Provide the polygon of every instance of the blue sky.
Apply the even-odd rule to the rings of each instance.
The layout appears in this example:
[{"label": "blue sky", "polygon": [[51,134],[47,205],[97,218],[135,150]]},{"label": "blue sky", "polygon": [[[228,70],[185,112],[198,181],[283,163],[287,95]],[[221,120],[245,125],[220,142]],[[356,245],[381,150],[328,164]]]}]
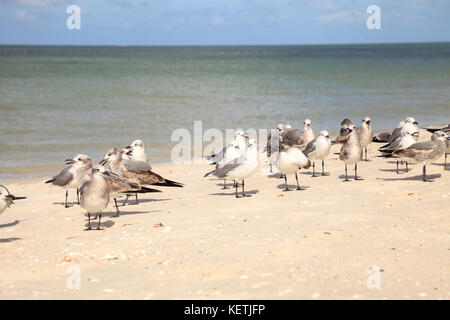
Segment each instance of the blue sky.
[{"label": "blue sky", "polygon": [[[450,41],[450,0],[247,0],[47,0],[0,0],[0,44],[115,45],[189,45],[322,44],[351,43],[412,42]],[[381,8],[381,30],[368,30],[366,26],[366,8],[373,3]],[[65,9],[71,4],[77,4],[81,9],[81,30],[67,30],[66,25],[67,14]]]}]

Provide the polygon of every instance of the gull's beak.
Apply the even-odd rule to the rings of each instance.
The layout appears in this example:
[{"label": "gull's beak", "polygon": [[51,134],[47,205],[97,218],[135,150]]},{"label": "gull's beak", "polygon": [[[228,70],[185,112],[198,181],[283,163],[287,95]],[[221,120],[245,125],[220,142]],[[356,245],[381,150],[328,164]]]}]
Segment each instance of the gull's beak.
[{"label": "gull's beak", "polygon": [[416,121],[414,122],[413,123],[413,124],[418,125],[418,122]]},{"label": "gull's beak", "polygon": [[100,161],[99,164],[103,166],[107,163],[108,160],[106,159],[104,159]]},{"label": "gull's beak", "polygon": [[367,124],[370,124],[371,122],[371,120],[366,121]]},{"label": "gull's beak", "polygon": [[414,132],[412,135],[415,137],[419,137],[419,132]]},{"label": "gull's beak", "polygon": [[76,162],[72,159],[67,159],[63,162],[65,162],[65,164],[73,164]]},{"label": "gull's beak", "polygon": [[132,155],[132,151],[130,150],[124,153],[127,155],[130,156]]},{"label": "gull's beak", "polygon": [[123,149],[132,149],[132,146],[128,146]]}]

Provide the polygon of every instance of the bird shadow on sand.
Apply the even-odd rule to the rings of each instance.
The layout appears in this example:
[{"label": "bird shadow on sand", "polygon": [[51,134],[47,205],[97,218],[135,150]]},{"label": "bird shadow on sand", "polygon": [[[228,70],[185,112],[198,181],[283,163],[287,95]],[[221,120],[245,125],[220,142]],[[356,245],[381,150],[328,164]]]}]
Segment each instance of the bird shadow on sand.
[{"label": "bird shadow on sand", "polygon": [[5,243],[12,242],[17,240],[21,240],[21,238],[17,238],[13,237],[15,238],[9,238],[1,239],[0,237],[0,243]]},{"label": "bird shadow on sand", "polygon": [[18,220],[17,220],[13,221],[14,222],[4,224],[0,224],[0,228],[2,228],[11,227],[16,225],[20,223],[20,221]]},{"label": "bird shadow on sand", "polygon": [[[136,203],[134,199],[129,199],[127,203],[126,202],[126,206],[133,205],[138,205],[144,203],[154,202],[165,201],[169,201],[173,199],[167,198],[165,199],[139,199],[139,203]],[[117,202],[119,206],[119,207],[123,207],[123,205],[125,202],[125,200],[118,200]]]},{"label": "bird shadow on sand", "polygon": [[[409,176],[402,178],[377,178],[378,180],[387,181],[422,181],[423,175],[421,174],[414,176]],[[427,175],[427,178],[433,180],[441,177],[443,175],[439,174],[430,174],[432,175]]]},{"label": "bird shadow on sand", "polygon": [[[293,184],[291,185],[288,184],[288,188],[291,190],[297,190],[297,187],[296,183],[294,186]],[[278,189],[280,189],[284,190],[286,186],[285,187],[285,183],[282,183],[277,186]],[[308,186],[301,186],[300,184],[300,188],[303,190],[311,188]]]},{"label": "bird shadow on sand", "polygon": [[[78,205],[78,203],[76,202],[69,202],[67,203],[68,207],[72,207]],[[60,205],[65,206],[65,202],[53,202],[53,205]]]},{"label": "bird shadow on sand", "polygon": [[280,178],[280,173],[274,173],[272,174],[271,174],[266,177],[271,178],[283,179],[284,178]]},{"label": "bird shadow on sand", "polygon": [[[100,228],[111,228],[115,223],[114,221],[108,220],[100,223]],[[94,231],[97,227],[98,223],[98,219],[95,219],[95,221],[92,217],[90,223],[91,225],[91,227]],[[85,223],[85,227],[86,229],[89,225],[88,222]],[[103,217],[103,214],[102,215]]]},{"label": "bird shadow on sand", "polygon": [[446,167],[444,163],[434,163],[432,164],[433,166],[444,167],[445,172],[446,171],[450,171],[450,162],[449,164],[448,162]]},{"label": "bird shadow on sand", "polygon": [[[229,188],[234,192],[227,193],[223,192],[215,193],[208,194],[211,195],[228,196],[235,196],[235,191],[234,187],[233,189]],[[260,191],[255,189],[256,190],[253,190],[245,191],[245,194],[253,195],[258,193]],[[241,189],[238,189],[238,194],[241,194]]]},{"label": "bird shadow on sand", "polygon": [[[122,211],[121,209],[120,214],[120,216],[142,214],[152,213],[157,212],[161,212],[161,210],[143,211]],[[102,213],[102,217],[103,217],[118,218],[113,216],[117,215],[115,214],[117,213],[112,211],[110,212],[106,212]]]},{"label": "bird shadow on sand", "polygon": [[[397,169],[395,168],[391,169],[378,169],[379,171],[386,172],[392,172],[396,173],[397,171]],[[400,167],[399,168],[399,174],[401,174],[406,173],[404,168]],[[408,172],[412,171],[413,169],[410,167],[408,167]]]},{"label": "bird shadow on sand", "polygon": [[[348,179],[353,181],[355,177],[354,178],[354,174],[348,174]],[[345,180],[345,175],[343,174],[341,175],[337,178],[344,180]],[[358,176],[358,180],[355,181],[361,181],[365,179],[359,175]]]}]

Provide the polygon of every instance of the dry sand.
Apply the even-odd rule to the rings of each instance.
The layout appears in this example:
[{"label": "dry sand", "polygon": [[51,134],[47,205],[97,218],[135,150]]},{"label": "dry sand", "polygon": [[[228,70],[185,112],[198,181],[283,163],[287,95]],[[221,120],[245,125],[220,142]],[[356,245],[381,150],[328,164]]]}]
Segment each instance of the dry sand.
[{"label": "dry sand", "polygon": [[[13,194],[29,198],[18,202],[0,216],[0,299],[247,299],[450,299],[450,171],[443,168],[443,158],[428,166],[428,172],[436,181],[432,183],[421,182],[422,168],[420,164],[412,165],[409,173],[396,175],[393,161],[374,157],[380,144],[370,144],[370,162],[360,162],[359,173],[364,181],[342,182],[343,164],[334,153],[325,163],[330,176],[311,178],[309,170],[302,172],[299,182],[308,189],[303,191],[282,192],[283,180],[258,173],[246,180],[246,187],[254,195],[250,198],[234,199],[233,189],[221,190],[222,181],[202,177],[211,167],[207,165],[155,165],[155,171],[171,179],[186,183],[185,188],[161,188],[165,193],[142,196],[139,205],[126,205],[119,218],[112,218],[114,211],[112,200],[102,219],[103,231],[83,231],[86,223],[85,210],[75,205],[68,209],[63,209],[64,190],[44,183],[45,179],[22,180],[6,184]],[[366,271],[371,264],[381,268],[381,289],[368,289],[366,282],[370,275]],[[73,265],[80,268],[80,289],[67,289],[68,271]],[[70,191],[69,197],[73,201],[76,193]],[[295,182],[294,177],[288,177],[292,187]],[[333,146],[332,152],[339,152],[339,146]],[[268,164],[261,164],[261,170],[267,170]]]}]

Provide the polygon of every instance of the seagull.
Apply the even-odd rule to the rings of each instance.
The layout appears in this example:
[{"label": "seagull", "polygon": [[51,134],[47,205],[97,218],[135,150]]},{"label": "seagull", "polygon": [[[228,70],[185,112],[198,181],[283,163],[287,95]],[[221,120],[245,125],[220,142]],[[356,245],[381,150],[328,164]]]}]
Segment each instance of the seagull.
[{"label": "seagull", "polygon": [[284,147],[288,147],[296,145],[297,146],[301,146],[306,145],[315,138],[314,133],[311,127],[311,123],[312,123],[310,119],[305,119],[304,122],[304,129],[301,131],[297,129],[291,130],[289,130],[285,132],[281,135],[282,139],[282,143]]},{"label": "seagull", "polygon": [[399,122],[397,126],[391,133],[387,132],[384,132],[377,135],[373,138],[373,142],[386,142],[390,143],[394,141],[399,137],[401,136],[401,130],[405,131],[407,129],[412,129],[415,131],[419,131],[418,124],[418,122],[412,117],[408,117],[403,121]]},{"label": "seagull", "polygon": [[[223,179],[227,178],[235,181],[235,198],[247,197],[251,197],[251,195],[245,194],[244,186],[245,184],[245,179],[253,174],[256,170],[258,166],[258,160],[257,145],[254,139],[250,138],[248,141],[247,152],[239,158],[232,161],[226,164],[222,165],[217,164],[216,169],[212,171],[205,174],[204,177],[212,174],[213,175]],[[238,182],[240,179],[242,182],[242,194],[240,197],[238,194]]]},{"label": "seagull", "polygon": [[84,154],[79,154],[72,159],[65,160],[65,164],[70,164],[71,166],[64,168],[59,174],[55,176],[51,179],[45,182],[62,187],[66,189],[65,204],[65,208],[69,207],[67,203],[68,193],[68,188],[77,188],[77,201],[80,205],[79,189],[83,184],[92,167],[92,163],[90,157]]},{"label": "seagull", "polygon": [[[399,137],[394,141],[378,149],[382,153],[381,157],[389,158],[393,157],[393,152],[396,151],[405,149],[416,143],[416,140],[419,136],[419,132],[414,130],[413,128],[409,128]],[[397,160],[397,169],[396,171],[399,175],[399,160]],[[408,163],[409,162],[405,161],[406,167],[406,172],[408,172]]]},{"label": "seagull", "polygon": [[347,129],[351,126],[353,126],[353,123],[347,118],[345,118],[341,123],[341,127],[339,136],[334,140],[332,141],[331,142],[332,145],[336,144],[340,144],[346,141],[348,132]]},{"label": "seagull", "polygon": [[412,159],[416,162],[422,162],[423,166],[423,181],[428,182],[433,181],[426,178],[426,167],[427,163],[435,160],[441,157],[445,153],[446,147],[446,143],[450,138],[445,132],[441,131],[437,131],[432,134],[430,141],[418,142],[405,149],[399,150],[394,151],[393,154],[403,157]]},{"label": "seagull", "polygon": [[[113,173],[124,179],[129,183],[131,182],[140,184],[141,185],[154,185],[172,187],[183,187],[183,184],[163,178],[163,177],[149,170],[136,170],[127,165],[123,160],[121,151],[114,147],[107,152],[104,158],[99,164],[103,166],[108,163],[112,173]],[[126,155],[131,155],[133,151],[129,150]],[[137,192],[136,197],[137,199]]]},{"label": "seagull", "polygon": [[269,133],[267,140],[266,150],[267,158],[269,159],[270,165],[270,173],[274,172],[273,171],[273,163],[276,163],[279,155],[279,152],[283,150],[282,141],[282,135],[287,131],[291,130],[291,125],[287,124],[278,124],[277,129],[273,131],[273,135],[272,137],[272,133]]},{"label": "seagull", "polygon": [[[234,160],[239,158],[246,153],[247,146],[246,141],[249,137],[247,133],[240,129],[235,131],[235,136],[230,142],[228,146],[223,148],[221,151],[206,158],[210,161],[210,165],[216,165],[218,164],[223,165],[228,163]],[[222,189],[229,189],[226,185],[226,179],[224,179],[224,185]]]},{"label": "seagull", "polygon": [[365,161],[368,161],[367,156],[367,147],[373,139],[373,131],[371,125],[371,120],[369,117],[365,117],[362,121],[361,125],[358,129],[358,133],[359,139],[361,146],[364,150],[365,154]]},{"label": "seagull", "polygon": [[328,156],[330,152],[331,144],[328,131],[322,130],[317,138],[310,142],[303,151],[302,151],[304,155],[308,157],[308,159],[312,161],[313,165],[313,173],[312,177],[318,177],[315,174],[315,160],[322,160],[322,176],[326,175],[324,171],[324,159]]},{"label": "seagull", "polygon": [[[446,135],[450,135],[450,124],[447,125],[449,126],[440,129],[424,128],[428,131],[432,133],[439,130],[444,132],[448,134]],[[447,165],[447,157],[450,152],[450,142],[448,139],[446,142],[446,146],[445,159],[444,166],[446,169]]]},{"label": "seagull", "polygon": [[101,217],[101,213],[108,205],[110,198],[110,192],[106,181],[104,176],[111,176],[111,172],[105,171],[103,167],[97,165],[91,169],[91,172],[88,176],[88,180],[81,186],[80,191],[81,196],[80,200],[80,204],[82,208],[86,209],[88,214],[88,227],[85,231],[91,230],[90,217],[92,213],[97,215],[94,219],[98,216],[99,220],[97,230],[102,230],[100,229]]},{"label": "seagull", "polygon": [[346,129],[347,133],[347,140],[342,145],[339,156],[339,159],[345,162],[345,181],[349,181],[347,171],[347,165],[355,164],[355,180],[363,180],[357,176],[357,164],[362,158],[363,149],[360,144],[356,125],[353,125]]},{"label": "seagull", "polygon": [[7,188],[5,186],[1,185],[0,186],[0,214],[2,214],[6,209],[6,208],[10,207],[11,204],[14,204],[13,200],[19,200],[26,199],[26,197],[17,197],[11,194]]},{"label": "seagull", "polygon": [[143,141],[138,139],[139,140],[134,140],[130,145],[124,148],[126,152],[130,150],[132,151],[131,155],[123,158],[124,162],[126,162],[131,166],[135,166],[135,168],[142,170],[152,170],[152,168],[150,164],[149,163],[149,159],[146,153],[145,152],[145,146]]},{"label": "seagull", "polygon": [[310,161],[296,145],[289,147],[284,150],[280,152],[279,161],[279,169],[282,174],[284,174],[285,184],[285,189],[282,191],[292,191],[288,188],[287,179],[287,174],[291,174],[294,173],[296,178],[297,186],[297,190],[303,190],[299,185],[298,180],[297,171],[302,168],[309,168],[311,164]]},{"label": "seagull", "polygon": [[[129,182],[125,179],[124,179],[113,173],[109,173],[111,174],[104,176],[108,186],[110,193],[110,195],[114,200],[116,211],[116,215],[111,217],[119,217],[120,213],[117,203],[117,197],[124,195],[124,194],[137,193],[162,192],[159,190],[150,188],[142,187],[139,183]],[[106,170],[103,166],[99,165],[95,167],[103,174]]]}]

